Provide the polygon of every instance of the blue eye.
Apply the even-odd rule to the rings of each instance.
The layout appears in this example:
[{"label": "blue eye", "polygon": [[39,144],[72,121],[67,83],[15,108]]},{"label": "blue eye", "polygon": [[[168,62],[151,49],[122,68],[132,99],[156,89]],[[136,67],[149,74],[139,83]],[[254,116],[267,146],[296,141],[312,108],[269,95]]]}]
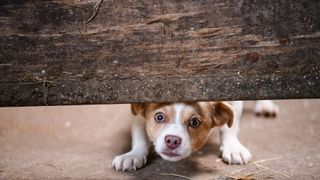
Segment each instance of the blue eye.
[{"label": "blue eye", "polygon": [[193,127],[191,128],[195,128],[199,127],[199,126],[201,122],[198,118],[192,118],[189,122],[189,126]]},{"label": "blue eye", "polygon": [[165,122],[165,115],[163,113],[159,112],[160,113],[156,113],[155,117],[155,121],[158,123],[162,123]]}]

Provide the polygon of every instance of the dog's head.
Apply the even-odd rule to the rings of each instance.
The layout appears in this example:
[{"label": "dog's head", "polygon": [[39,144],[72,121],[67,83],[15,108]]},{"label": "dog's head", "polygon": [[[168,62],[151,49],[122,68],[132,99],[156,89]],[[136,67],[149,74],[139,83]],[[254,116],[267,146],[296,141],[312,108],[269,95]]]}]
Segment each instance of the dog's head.
[{"label": "dog's head", "polygon": [[208,135],[211,129],[216,126],[220,126],[227,123],[229,127],[232,125],[233,116],[233,112],[231,108],[228,104],[221,102],[197,102],[195,103],[171,103],[173,104],[159,103],[131,104],[133,115],[142,115],[146,121],[146,128],[148,136],[155,146],[155,151],[163,158],[170,161],[177,161],[187,157],[192,153],[202,147],[205,142],[207,141]]}]

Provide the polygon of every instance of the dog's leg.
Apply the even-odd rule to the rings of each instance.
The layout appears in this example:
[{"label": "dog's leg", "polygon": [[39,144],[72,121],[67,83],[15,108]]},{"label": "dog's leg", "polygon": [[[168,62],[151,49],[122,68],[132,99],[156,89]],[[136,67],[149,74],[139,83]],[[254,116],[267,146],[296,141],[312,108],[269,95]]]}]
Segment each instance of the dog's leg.
[{"label": "dog's leg", "polygon": [[221,144],[220,149],[222,156],[223,161],[224,161],[229,164],[245,164],[249,162],[252,158],[250,151],[245,147],[242,145],[237,136],[239,129],[239,124],[242,113],[243,107],[243,102],[241,101],[233,101],[235,102],[230,102],[234,110],[234,114],[233,125],[229,128],[226,124],[221,127],[220,132]]},{"label": "dog's leg", "polygon": [[255,105],[254,110],[253,108],[254,113],[258,116],[262,115],[263,116],[270,117],[275,117],[279,111],[279,107],[276,105],[270,100],[258,100]]},{"label": "dog's leg", "polygon": [[149,144],[146,133],[145,121],[143,117],[139,115],[140,116],[135,116],[132,123],[132,149],[128,152],[124,154],[118,156],[114,158],[112,164],[116,171],[123,170],[121,171],[131,170],[135,170],[142,167],[146,162],[148,153]]}]

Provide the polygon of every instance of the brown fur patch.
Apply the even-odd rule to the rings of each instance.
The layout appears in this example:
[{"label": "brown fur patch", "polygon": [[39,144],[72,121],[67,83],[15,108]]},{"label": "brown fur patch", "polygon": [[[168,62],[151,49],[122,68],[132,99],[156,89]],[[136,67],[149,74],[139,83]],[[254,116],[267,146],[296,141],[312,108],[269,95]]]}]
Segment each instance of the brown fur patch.
[{"label": "brown fur patch", "polygon": [[213,118],[215,126],[220,126],[226,123],[229,126],[227,127],[231,127],[233,123],[233,111],[231,107],[231,106],[226,103],[222,102],[213,102],[215,103],[211,103],[213,107]]},{"label": "brown fur patch", "polygon": [[134,115],[136,115],[140,114],[144,116],[144,112],[147,105],[148,104],[142,103],[134,103],[136,104],[131,104],[131,110]]},{"label": "brown fur patch", "polygon": [[[145,110],[145,114],[144,116],[146,120],[146,130],[149,137],[151,141],[155,141],[161,131],[165,126],[167,124],[172,122],[175,112],[173,106],[170,106],[173,104],[165,103],[150,103],[146,106]],[[156,113],[157,113],[160,112],[164,114],[165,118],[165,122],[163,123],[157,123],[154,118],[155,118]]]},{"label": "brown fur patch", "polygon": [[193,152],[201,148],[206,142],[208,138],[208,135],[213,126],[212,117],[211,118],[212,113],[210,112],[206,102],[197,102],[199,103],[194,103],[192,104],[188,103],[188,105],[193,107],[193,113],[192,113],[188,116],[184,117],[184,120],[187,124],[194,117],[198,117],[201,122],[201,123],[198,128],[188,127],[188,131],[191,142],[193,148],[192,149]]}]

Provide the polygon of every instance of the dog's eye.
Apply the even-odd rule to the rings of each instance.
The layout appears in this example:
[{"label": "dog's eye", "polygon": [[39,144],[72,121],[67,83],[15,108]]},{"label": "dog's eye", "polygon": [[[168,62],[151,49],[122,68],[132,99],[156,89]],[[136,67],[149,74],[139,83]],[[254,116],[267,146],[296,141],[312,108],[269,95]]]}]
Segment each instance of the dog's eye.
[{"label": "dog's eye", "polygon": [[160,113],[156,113],[155,117],[155,121],[158,123],[163,123],[165,121],[165,117],[163,113],[159,112]]},{"label": "dog's eye", "polygon": [[189,126],[193,127],[194,128],[195,128],[199,127],[200,123],[201,123],[199,119],[197,118],[192,118],[189,122]]}]

